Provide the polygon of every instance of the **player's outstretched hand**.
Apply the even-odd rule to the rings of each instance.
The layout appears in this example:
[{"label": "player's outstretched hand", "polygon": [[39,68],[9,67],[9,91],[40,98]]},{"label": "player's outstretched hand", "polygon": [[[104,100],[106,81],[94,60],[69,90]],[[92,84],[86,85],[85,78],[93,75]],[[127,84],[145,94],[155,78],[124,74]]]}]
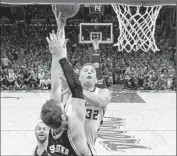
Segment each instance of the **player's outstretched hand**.
[{"label": "player's outstretched hand", "polygon": [[58,15],[58,12],[57,5],[55,4],[53,4],[52,7],[52,9],[54,13],[58,28],[57,31],[57,37],[61,38],[59,39],[63,38],[64,39],[65,38],[65,34],[64,30],[66,23],[67,18],[62,17],[62,13],[60,11]]},{"label": "player's outstretched hand", "polygon": [[61,30],[65,27],[67,18],[62,17],[62,13],[60,12],[58,12],[57,6],[58,5],[54,4],[52,5],[52,9],[56,19],[58,28],[59,29]]},{"label": "player's outstretched hand", "polygon": [[53,56],[54,56],[60,60],[61,59],[65,57],[67,58],[67,54],[66,45],[68,40],[66,38],[63,43],[63,40],[57,37],[57,33],[56,35],[54,29],[51,34],[50,32],[50,37],[46,37],[47,41],[49,45],[49,49]]},{"label": "player's outstretched hand", "polygon": [[66,30],[64,30],[66,23],[66,18],[64,18],[62,17],[62,13],[60,12],[58,17],[57,20],[58,29],[57,30],[57,37],[61,39],[65,39],[65,32],[64,31]]}]

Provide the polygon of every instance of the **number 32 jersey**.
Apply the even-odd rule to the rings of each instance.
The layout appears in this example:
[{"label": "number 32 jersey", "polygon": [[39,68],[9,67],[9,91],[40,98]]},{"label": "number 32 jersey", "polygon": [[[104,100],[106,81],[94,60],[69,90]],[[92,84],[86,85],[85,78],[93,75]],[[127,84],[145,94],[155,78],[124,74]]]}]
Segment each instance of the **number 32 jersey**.
[{"label": "number 32 jersey", "polygon": [[[105,108],[93,106],[91,103],[86,102],[86,115],[85,128],[85,132],[87,139],[88,142],[91,147],[91,148],[95,146],[95,142],[97,137],[97,133],[100,127],[100,125],[104,115]],[[99,90],[100,90],[99,88],[95,88],[94,93],[95,94],[99,94]]]}]

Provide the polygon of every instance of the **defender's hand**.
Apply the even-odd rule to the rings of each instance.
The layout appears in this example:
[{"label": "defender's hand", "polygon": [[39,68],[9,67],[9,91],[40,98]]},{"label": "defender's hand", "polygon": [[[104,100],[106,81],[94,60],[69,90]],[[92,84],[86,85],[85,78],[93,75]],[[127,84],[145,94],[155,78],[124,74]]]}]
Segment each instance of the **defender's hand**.
[{"label": "defender's hand", "polygon": [[64,18],[62,17],[62,13],[60,12],[58,17],[57,20],[58,29],[57,30],[57,37],[60,39],[64,40],[65,38],[65,30],[64,30],[66,23],[66,18]]},{"label": "defender's hand", "polygon": [[55,16],[59,30],[60,30],[64,28],[66,24],[66,20],[67,18],[62,17],[62,13],[60,11],[58,15],[58,12],[57,5],[53,4],[55,5],[52,5],[52,10]]},{"label": "defender's hand", "polygon": [[57,5],[53,4],[55,5],[52,5],[52,9],[55,16],[55,17],[57,24],[58,27],[57,32],[57,37],[59,37],[61,39],[65,39],[65,34],[64,29],[66,24],[66,20],[67,18],[62,17],[62,13],[60,11],[59,15],[58,12]]},{"label": "defender's hand", "polygon": [[57,37],[57,36],[54,31],[53,29],[52,34],[50,32],[50,38],[46,37],[48,38],[46,38],[49,45],[49,49],[53,56],[54,56],[60,60],[61,59],[65,57],[67,58],[67,54],[66,45],[68,40],[66,39],[65,39],[63,44],[63,40]]}]

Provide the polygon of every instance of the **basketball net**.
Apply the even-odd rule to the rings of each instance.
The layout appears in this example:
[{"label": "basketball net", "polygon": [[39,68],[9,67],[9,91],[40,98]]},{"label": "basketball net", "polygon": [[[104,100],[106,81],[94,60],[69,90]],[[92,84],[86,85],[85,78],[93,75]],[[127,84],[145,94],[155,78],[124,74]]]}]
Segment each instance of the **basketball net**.
[{"label": "basketball net", "polygon": [[154,36],[155,30],[156,20],[160,10],[162,6],[153,6],[143,7],[145,10],[143,14],[142,15],[141,10],[140,11],[141,6],[133,6],[134,7],[132,12],[132,6],[128,5],[122,4],[112,4],[112,6],[117,15],[119,26],[120,34],[118,38],[118,43],[114,44],[114,46],[118,46],[118,51],[126,50],[127,52],[142,50],[147,53],[150,49],[154,52],[159,50],[156,45]]},{"label": "basketball net", "polygon": [[99,48],[100,40],[98,39],[94,39],[93,42],[93,46],[94,50],[99,50]]}]

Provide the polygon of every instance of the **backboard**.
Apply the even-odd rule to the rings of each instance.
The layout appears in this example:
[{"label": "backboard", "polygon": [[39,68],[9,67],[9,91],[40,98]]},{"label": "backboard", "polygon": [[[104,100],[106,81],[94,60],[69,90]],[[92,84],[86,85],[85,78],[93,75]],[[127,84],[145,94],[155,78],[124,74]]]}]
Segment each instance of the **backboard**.
[{"label": "backboard", "polygon": [[109,44],[113,43],[113,24],[111,23],[80,23],[80,30],[79,39],[79,43],[84,44],[92,44],[94,39],[98,39],[100,40],[100,44]]}]

